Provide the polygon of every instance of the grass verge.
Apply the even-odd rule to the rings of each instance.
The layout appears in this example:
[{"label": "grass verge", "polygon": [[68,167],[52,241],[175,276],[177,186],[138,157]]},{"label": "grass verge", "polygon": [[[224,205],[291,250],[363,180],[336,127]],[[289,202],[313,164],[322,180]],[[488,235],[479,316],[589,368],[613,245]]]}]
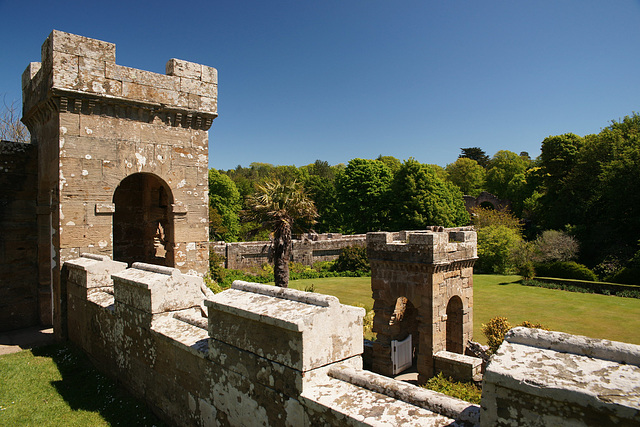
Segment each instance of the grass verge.
[{"label": "grass verge", "polygon": [[71,346],[58,344],[12,354],[0,356],[0,426],[40,425],[53,426],[104,426],[117,425],[158,426],[164,425],[143,403],[135,399],[110,379],[97,371],[82,352]]}]

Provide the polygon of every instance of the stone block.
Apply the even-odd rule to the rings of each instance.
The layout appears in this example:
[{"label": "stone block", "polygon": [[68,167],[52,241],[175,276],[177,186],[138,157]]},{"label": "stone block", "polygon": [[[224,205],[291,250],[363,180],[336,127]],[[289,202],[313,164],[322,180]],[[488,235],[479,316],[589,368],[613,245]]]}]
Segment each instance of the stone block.
[{"label": "stone block", "polygon": [[204,298],[201,288],[202,278],[183,274],[178,269],[143,263],[134,263],[132,268],[113,275],[114,283],[114,290],[116,303],[127,305],[146,313],[155,314],[199,306]]},{"label": "stone block", "polygon": [[[335,297],[264,285],[235,281],[230,289],[216,295],[205,303],[209,309],[209,333],[212,338],[300,371],[306,371],[363,353],[362,331],[362,320],[364,309],[342,305]],[[338,323],[334,319],[341,319]]]},{"label": "stone block", "polygon": [[203,65],[173,58],[167,62],[166,67],[166,74],[170,76],[185,77],[191,79],[198,80],[202,80],[202,66]]},{"label": "stone block", "polygon": [[471,381],[481,379],[481,373],[482,359],[447,351],[439,351],[434,354],[435,372],[441,372],[446,376],[459,381]]},{"label": "stone block", "polygon": [[107,287],[114,285],[110,276],[126,269],[128,264],[111,260],[108,256],[89,254],[83,254],[80,258],[68,261],[65,264],[69,271],[69,280],[78,286],[88,288]]},{"label": "stone block", "polygon": [[102,41],[64,32],[56,30],[53,30],[43,45],[43,61],[45,60],[46,52],[60,52],[71,55],[80,56],[102,61],[111,62],[115,62],[115,44]]}]

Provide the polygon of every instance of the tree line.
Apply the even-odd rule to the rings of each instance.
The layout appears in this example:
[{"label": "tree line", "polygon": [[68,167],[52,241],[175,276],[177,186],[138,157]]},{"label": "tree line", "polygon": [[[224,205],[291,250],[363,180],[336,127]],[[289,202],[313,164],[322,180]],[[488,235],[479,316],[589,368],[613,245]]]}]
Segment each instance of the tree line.
[{"label": "tree line", "polygon": [[[331,165],[322,160],[300,167],[257,163],[225,171],[211,169],[209,175],[211,240],[268,240],[268,231],[256,232],[258,225],[249,215],[251,196],[259,185],[271,180],[300,183],[317,208],[316,224],[300,222],[301,229],[312,228],[317,232],[364,233],[369,231],[419,229],[433,224],[448,227],[476,224],[480,241],[489,236],[508,249],[503,256],[503,267],[490,267],[497,272],[511,272],[520,265],[523,251],[514,248],[540,239],[544,231],[554,231],[576,242],[573,255],[565,255],[601,272],[602,277],[625,268],[635,268],[640,236],[640,115],[634,113],[603,128],[599,133],[582,137],[571,133],[547,137],[541,143],[541,155],[532,159],[528,153],[502,150],[489,157],[480,147],[461,148],[459,158],[444,167],[421,163],[413,159],[403,161],[391,156],[380,156],[375,159],[352,159],[347,164]],[[478,210],[470,216],[464,208],[463,195],[476,196],[486,190],[501,199],[511,200],[510,220]],[[523,253],[534,253],[527,262],[548,256],[529,248]],[[550,247],[538,241],[537,248]]]}]

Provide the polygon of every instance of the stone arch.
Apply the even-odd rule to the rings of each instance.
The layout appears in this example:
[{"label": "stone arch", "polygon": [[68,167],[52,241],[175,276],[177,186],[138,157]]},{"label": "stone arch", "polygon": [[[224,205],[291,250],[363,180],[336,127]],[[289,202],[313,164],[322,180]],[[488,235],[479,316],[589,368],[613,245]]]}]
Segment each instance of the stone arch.
[{"label": "stone arch", "polygon": [[464,312],[463,303],[460,297],[455,294],[448,302],[446,310],[446,351],[462,354],[464,349],[463,334],[463,324]]},{"label": "stone arch", "polygon": [[495,210],[495,205],[490,201],[482,201],[479,206],[482,208],[487,209]]},{"label": "stone arch", "polygon": [[134,262],[141,262],[174,267],[174,227],[171,207],[174,201],[170,187],[159,176],[149,173],[135,173],[124,178],[119,184],[114,192],[113,201],[115,208],[113,219],[113,256],[114,260],[126,262],[130,265]]}]

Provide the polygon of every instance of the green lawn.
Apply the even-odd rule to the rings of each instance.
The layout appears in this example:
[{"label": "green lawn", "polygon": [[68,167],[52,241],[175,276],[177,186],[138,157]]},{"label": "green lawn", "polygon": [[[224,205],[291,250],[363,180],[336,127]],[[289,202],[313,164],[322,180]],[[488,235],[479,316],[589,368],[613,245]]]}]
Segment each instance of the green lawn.
[{"label": "green lawn", "polygon": [[0,356],[0,426],[105,426],[116,425],[157,426],[164,425],[150,412],[145,404],[133,398],[108,378],[97,372],[83,353],[76,349],[63,345],[53,345],[32,350],[27,350],[12,354]]},{"label": "green lawn", "polygon": [[[511,324],[515,325],[525,320],[541,323],[549,329],[593,337],[640,344],[640,299],[626,298],[593,294],[587,294],[519,285],[520,276],[474,275],[474,339],[484,343],[485,339],[480,330],[481,324],[496,316],[503,316],[508,318]],[[373,304],[370,287],[370,277],[360,278],[338,278],[310,279],[291,281],[290,286],[297,289],[303,289],[313,284],[316,292],[337,296],[342,303],[353,305],[363,305],[369,310]]]}]

